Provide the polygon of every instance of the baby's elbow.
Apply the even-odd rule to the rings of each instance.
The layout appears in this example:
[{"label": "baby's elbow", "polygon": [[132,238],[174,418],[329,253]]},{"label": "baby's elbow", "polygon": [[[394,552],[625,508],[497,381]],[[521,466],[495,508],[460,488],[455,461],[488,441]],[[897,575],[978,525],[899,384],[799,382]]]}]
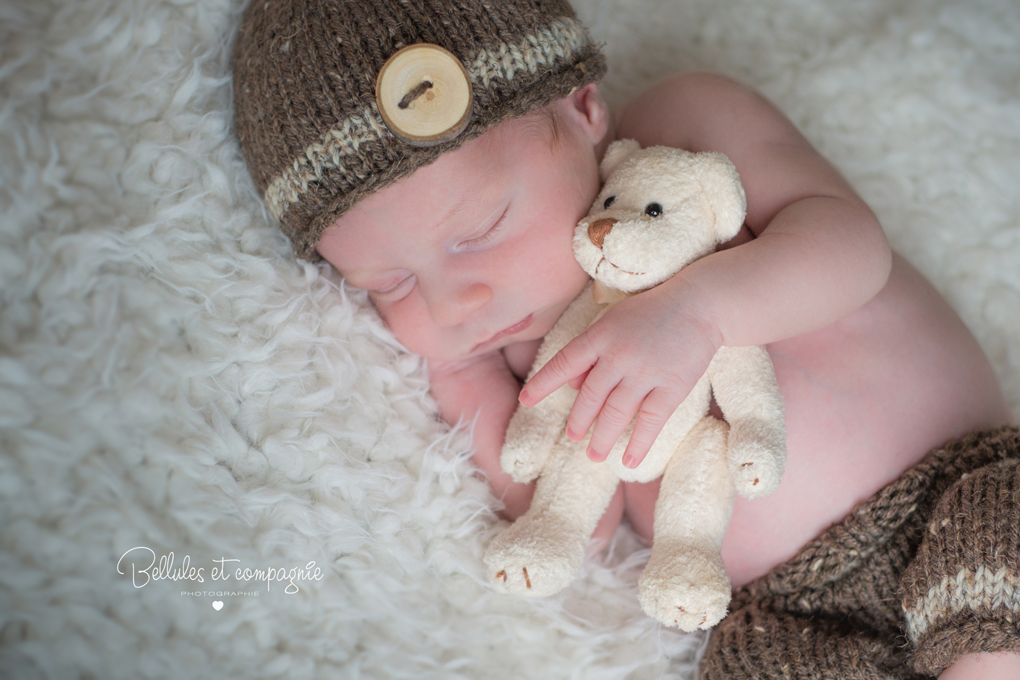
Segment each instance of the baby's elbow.
[{"label": "baby's elbow", "polygon": [[892,250],[880,222],[871,209],[861,202],[861,226],[859,233],[862,240],[860,255],[859,273],[862,283],[862,291],[865,295],[865,302],[879,293],[885,286],[889,279],[892,269],[893,257]]}]

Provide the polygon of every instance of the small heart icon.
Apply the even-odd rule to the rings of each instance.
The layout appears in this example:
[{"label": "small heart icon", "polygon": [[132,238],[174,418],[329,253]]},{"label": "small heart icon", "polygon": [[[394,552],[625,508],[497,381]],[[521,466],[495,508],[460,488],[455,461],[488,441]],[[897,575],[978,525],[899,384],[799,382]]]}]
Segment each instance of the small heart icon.
[{"label": "small heart icon", "polygon": [[221,601],[217,600],[212,603],[213,608],[217,611],[221,610],[225,604]]}]

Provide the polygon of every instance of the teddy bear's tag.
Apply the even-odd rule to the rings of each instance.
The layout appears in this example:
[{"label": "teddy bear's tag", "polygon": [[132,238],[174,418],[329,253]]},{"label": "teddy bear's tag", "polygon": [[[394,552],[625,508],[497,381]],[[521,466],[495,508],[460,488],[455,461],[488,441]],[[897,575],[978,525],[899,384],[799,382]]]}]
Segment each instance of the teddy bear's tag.
[{"label": "teddy bear's tag", "polygon": [[623,300],[632,295],[621,291],[610,288],[604,285],[599,280],[595,280],[593,286],[593,299],[598,304],[614,304]]}]

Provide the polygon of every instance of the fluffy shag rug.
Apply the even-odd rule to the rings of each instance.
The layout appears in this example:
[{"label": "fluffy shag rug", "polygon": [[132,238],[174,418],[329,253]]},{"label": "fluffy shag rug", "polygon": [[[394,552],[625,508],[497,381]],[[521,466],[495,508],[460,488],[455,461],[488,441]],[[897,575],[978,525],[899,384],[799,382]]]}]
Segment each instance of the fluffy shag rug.
[{"label": "fluffy shag rug", "polygon": [[[469,463],[470,437],[437,422],[422,363],[395,344],[364,299],[327,270],[295,261],[258,201],[231,134],[228,57],[240,6],[230,0],[0,0],[0,678],[689,678],[700,638],[661,629],[638,609],[635,583],[646,553],[624,529],[609,556],[590,563],[572,589],[549,601],[518,601],[489,591],[479,562],[485,543],[499,528],[495,503]],[[692,68],[721,71],[751,84],[773,99],[842,170],[877,211],[893,244],[933,280],[966,321],[990,356],[1014,410],[1020,407],[1020,9],[1015,0],[732,0],[576,0],[579,15],[606,44],[611,68],[604,90],[615,107],[662,75]]]}]

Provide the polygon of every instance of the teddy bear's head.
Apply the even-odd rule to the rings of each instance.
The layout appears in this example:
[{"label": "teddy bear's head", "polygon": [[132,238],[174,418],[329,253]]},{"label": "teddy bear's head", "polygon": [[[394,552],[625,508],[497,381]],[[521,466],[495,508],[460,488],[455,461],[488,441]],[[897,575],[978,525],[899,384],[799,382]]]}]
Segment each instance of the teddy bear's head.
[{"label": "teddy bear's head", "polygon": [[716,245],[729,240],[738,233],[744,221],[746,205],[744,193],[734,166],[725,156],[717,153],[697,153],[661,146],[642,149],[634,140],[619,140],[609,146],[600,167],[600,174],[604,184],[589,213],[576,227],[573,244],[576,257],[587,273],[607,287],[628,293],[641,291],[663,282],[689,263],[713,251]]}]

